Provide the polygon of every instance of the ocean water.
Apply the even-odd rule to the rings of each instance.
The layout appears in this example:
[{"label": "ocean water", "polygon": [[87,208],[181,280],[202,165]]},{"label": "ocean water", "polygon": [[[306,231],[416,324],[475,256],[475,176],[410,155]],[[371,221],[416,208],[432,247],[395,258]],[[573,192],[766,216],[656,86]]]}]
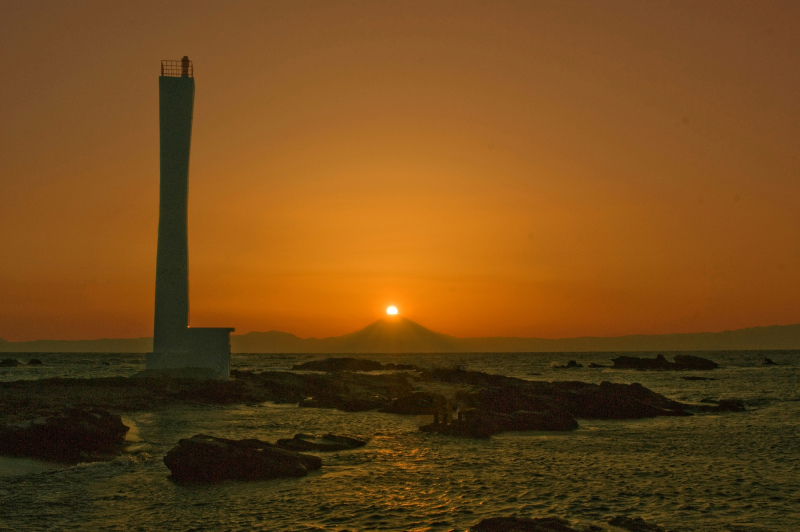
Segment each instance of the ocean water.
[{"label": "ocean water", "polygon": [[[86,530],[463,531],[486,517],[515,515],[521,517],[559,516],[578,526],[601,525],[617,514],[638,517],[675,531],[800,531],[800,352],[749,352],[697,353],[717,361],[722,367],[710,372],[643,372],[602,369],[555,370],[551,364],[569,361],[608,363],[615,353],[585,353],[364,355],[385,362],[409,362],[425,366],[454,366],[535,380],[639,383],[671,398],[687,402],[726,398],[742,399],[748,412],[628,421],[579,421],[580,429],[569,433],[505,433],[483,441],[418,432],[417,427],[430,419],[373,412],[351,413],[278,404],[176,407],[150,412],[132,412],[122,417],[131,428],[127,452],[111,462],[67,466],[24,459],[0,458],[0,530]],[[322,455],[323,469],[304,478],[210,485],[180,485],[170,481],[162,457],[181,438],[203,433],[232,438],[257,438],[272,441],[298,432],[358,434],[372,438],[366,448]],[[144,355],[98,354],[18,354],[17,359],[41,358],[44,366],[0,369],[0,380],[36,379],[52,376],[88,377],[129,375],[144,368]],[[233,354],[233,369],[282,370],[320,355]],[[761,367],[765,355],[780,365]],[[716,380],[684,380],[686,376],[712,377]]]}]

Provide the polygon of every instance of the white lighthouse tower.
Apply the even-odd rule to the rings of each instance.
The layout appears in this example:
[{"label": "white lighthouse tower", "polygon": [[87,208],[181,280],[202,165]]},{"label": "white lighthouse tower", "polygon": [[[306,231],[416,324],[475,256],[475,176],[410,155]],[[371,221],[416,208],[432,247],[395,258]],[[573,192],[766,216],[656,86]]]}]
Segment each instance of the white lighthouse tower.
[{"label": "white lighthouse tower", "polygon": [[189,328],[188,251],[188,181],[194,94],[195,87],[192,62],[185,55],[180,61],[162,61],[159,83],[160,147],[160,195],[153,351],[146,356],[147,371],[167,375],[224,378],[229,376],[230,354],[230,333],[234,328]]}]

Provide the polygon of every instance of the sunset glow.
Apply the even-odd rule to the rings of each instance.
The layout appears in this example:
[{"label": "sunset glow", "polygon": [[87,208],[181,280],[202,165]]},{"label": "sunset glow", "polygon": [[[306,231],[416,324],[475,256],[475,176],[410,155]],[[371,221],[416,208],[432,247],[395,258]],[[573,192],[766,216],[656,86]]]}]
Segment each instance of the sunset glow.
[{"label": "sunset glow", "polygon": [[459,2],[457,17],[448,3],[200,2],[190,4],[152,4],[157,16],[135,3],[10,2],[0,18],[4,55],[0,126],[0,225],[11,229],[0,233],[0,338],[10,341],[152,336],[159,184],[158,79],[161,59],[192,57],[196,87],[190,169],[189,222],[190,326],[225,324],[241,332],[277,330],[311,338],[346,334],[371,323],[387,300],[403,300],[404,314],[431,329],[455,336],[518,336],[552,338],[711,331],[800,322],[800,210],[800,98],[800,41],[796,3],[640,2]]},{"label": "sunset glow", "polygon": [[398,314],[398,310],[397,308],[393,306],[389,306],[386,311],[387,314],[390,315],[396,315]]}]

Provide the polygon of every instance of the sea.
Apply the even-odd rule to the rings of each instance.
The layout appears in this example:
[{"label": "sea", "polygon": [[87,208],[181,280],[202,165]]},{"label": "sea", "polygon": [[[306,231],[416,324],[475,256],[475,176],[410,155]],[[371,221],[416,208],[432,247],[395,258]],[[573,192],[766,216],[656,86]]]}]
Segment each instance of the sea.
[{"label": "sea", "polygon": [[[722,399],[739,399],[747,406],[747,412],[615,421],[579,420],[580,428],[569,433],[511,432],[480,440],[420,432],[417,427],[432,420],[424,416],[405,416],[372,411],[353,413],[273,403],[213,406],[178,405],[151,412],[124,413],[123,420],[130,428],[126,452],[111,461],[68,466],[18,458],[0,458],[0,530],[180,531],[465,531],[485,518],[499,516],[535,517],[556,516],[569,520],[575,527],[610,529],[606,523],[617,515],[639,518],[673,531],[800,531],[800,351],[721,351],[691,353],[715,360],[721,367],[711,371],[638,371],[588,367],[589,363],[607,364],[620,353],[541,353],[393,354],[353,355],[383,362],[401,362],[433,367],[457,367],[532,380],[639,383],[674,400],[692,403]],[[270,442],[299,432],[323,434],[330,432],[370,437],[362,449],[322,454],[323,468],[302,478],[187,486],[171,481],[163,457],[179,440],[200,433],[229,438],[258,438]],[[143,354],[37,354],[6,354],[19,359],[40,358],[44,365],[1,368],[0,381],[54,377],[128,376],[144,368]],[[321,356],[301,354],[233,354],[233,370],[288,370],[295,364]],[[553,366],[575,360],[585,367],[559,370]],[[766,356],[778,365],[762,366]],[[709,377],[714,380],[690,380],[685,377]],[[637,353],[652,358],[658,353]]]}]

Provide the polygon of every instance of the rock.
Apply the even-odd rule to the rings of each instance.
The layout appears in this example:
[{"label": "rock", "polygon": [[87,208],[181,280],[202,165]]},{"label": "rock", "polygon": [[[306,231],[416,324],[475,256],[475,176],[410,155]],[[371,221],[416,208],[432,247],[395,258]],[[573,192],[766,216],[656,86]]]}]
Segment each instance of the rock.
[{"label": "rock", "polygon": [[71,408],[64,410],[61,414],[0,427],[0,454],[38,458],[50,461],[76,463],[80,461],[103,459],[113,456],[122,443],[129,428],[122,423],[120,416],[114,415],[103,409],[95,408],[84,410]]},{"label": "rock", "polygon": [[307,370],[331,372],[334,371],[376,371],[384,369],[384,365],[378,362],[364,359],[347,357],[341,358],[328,358],[320,360],[314,360],[293,366],[292,370]]},{"label": "rock", "polygon": [[556,369],[567,369],[582,368],[583,366],[584,365],[578,363],[574,360],[570,360],[566,365],[554,365],[553,368]]},{"label": "rock", "polygon": [[35,359],[31,359],[28,361],[28,365],[32,366],[43,365],[43,362],[39,359],[37,359],[33,358]]},{"label": "rock", "polygon": [[717,379],[709,377],[695,376],[684,376],[680,378],[684,379],[682,380],[695,381],[708,381],[717,380]]},{"label": "rock", "polygon": [[417,365],[402,363],[387,363],[383,365],[383,370],[389,370],[417,371],[420,369]]},{"label": "rock", "polygon": [[639,517],[633,518],[625,516],[617,516],[608,521],[610,525],[625,529],[631,532],[667,532],[662,527],[652,524],[646,522],[643,518]]},{"label": "rock", "polygon": [[568,521],[556,517],[534,518],[500,517],[494,517],[492,518],[484,519],[469,529],[470,532],[579,532],[579,530],[571,527]]},{"label": "rock", "polygon": [[573,384],[572,392],[560,396],[565,409],[577,418],[592,419],[638,419],[662,416],[668,416],[689,415],[685,410],[686,405],[671,400],[637,383],[628,384],[614,383],[603,381],[599,386],[586,383],[564,383],[564,385]]},{"label": "rock", "polygon": [[722,412],[741,412],[746,411],[745,405],[741,400],[735,399],[722,399],[717,402],[718,407],[717,411]]},{"label": "rock", "polygon": [[773,361],[773,360],[769,358],[765,358],[761,364],[763,366],[770,366],[779,365]]},{"label": "rock", "polygon": [[364,439],[341,435],[329,434],[320,437],[306,434],[296,434],[292,439],[280,439],[276,442],[276,446],[285,449],[293,451],[302,452],[314,451],[319,452],[330,452],[335,451],[348,450],[365,446],[369,439]]},{"label": "rock", "polygon": [[674,360],[674,367],[669,369],[684,370],[711,370],[717,368],[718,364],[708,359],[690,355],[675,355]]},{"label": "rock", "polygon": [[664,370],[671,369],[670,364],[663,355],[659,354],[655,359],[651,359],[629,356],[622,356],[612,359],[614,369],[625,369],[648,370]]},{"label": "rock", "polygon": [[322,462],[318,457],[298,453],[279,448],[265,442],[256,439],[234,440],[200,434],[179,441],[178,445],[170,450],[164,458],[165,465],[171,470],[173,480],[178,481],[212,483],[227,480],[257,480],[287,477],[303,477],[310,471],[320,469]]},{"label": "rock", "polygon": [[8,358],[1,361],[0,362],[0,367],[15,367],[21,365],[21,361],[14,359]]},{"label": "rock", "polygon": [[607,365],[595,363],[590,363],[589,366],[589,368],[607,368],[612,367]]},{"label": "rock", "polygon": [[614,369],[656,370],[710,370],[719,367],[716,363],[708,359],[703,358],[690,355],[675,355],[674,362],[669,362],[663,355],[659,354],[653,359],[629,356],[622,356],[612,359]]},{"label": "rock", "polygon": [[382,412],[409,415],[415,415],[434,414],[435,412],[444,408],[447,402],[444,396],[429,392],[416,391],[409,394],[393,399],[391,403],[380,410]]}]

